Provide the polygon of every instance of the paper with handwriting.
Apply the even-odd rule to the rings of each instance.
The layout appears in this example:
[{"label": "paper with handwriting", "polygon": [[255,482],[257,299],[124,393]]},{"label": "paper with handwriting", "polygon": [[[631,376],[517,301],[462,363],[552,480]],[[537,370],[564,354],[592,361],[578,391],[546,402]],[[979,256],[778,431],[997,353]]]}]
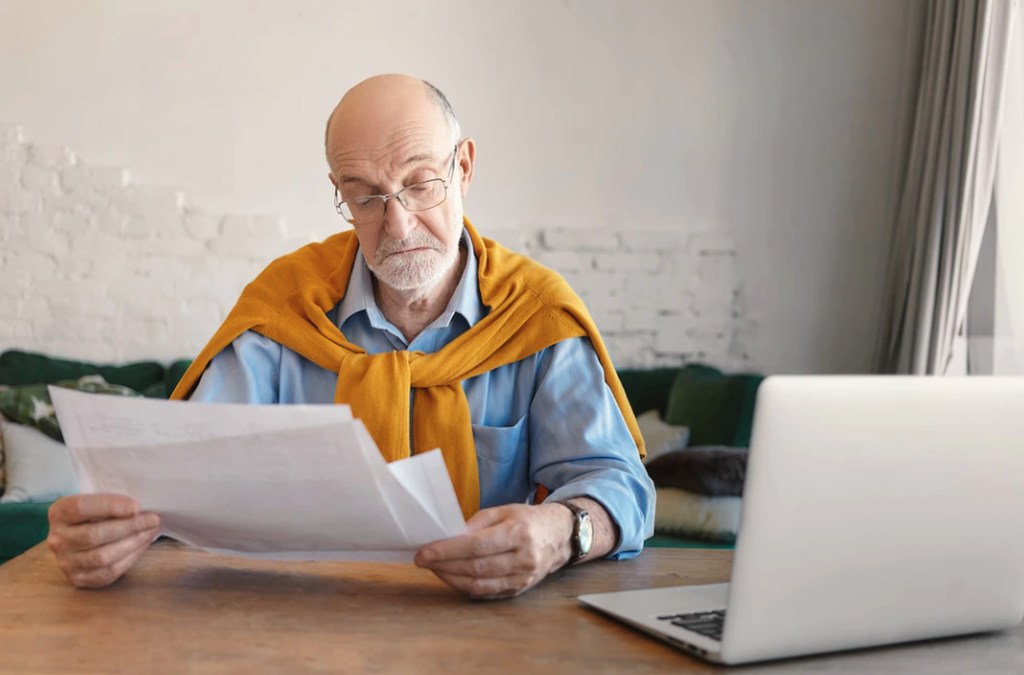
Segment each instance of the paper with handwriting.
[{"label": "paper with handwriting", "polygon": [[215,553],[270,559],[411,561],[416,550],[426,543],[466,533],[466,526],[439,449],[387,464],[360,420],[354,420],[347,405],[260,405],[191,403],[85,393],[50,386],[50,392],[64,438],[72,456],[83,492],[125,494],[137,499],[143,509],[160,514],[163,534]]}]

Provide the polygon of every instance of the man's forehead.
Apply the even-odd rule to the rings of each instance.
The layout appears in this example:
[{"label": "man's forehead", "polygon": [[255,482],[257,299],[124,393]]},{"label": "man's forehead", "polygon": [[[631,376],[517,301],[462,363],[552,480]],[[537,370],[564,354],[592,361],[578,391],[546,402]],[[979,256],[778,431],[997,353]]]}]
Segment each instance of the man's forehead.
[{"label": "man's forehead", "polygon": [[405,76],[380,76],[365,81],[348,92],[332,113],[327,130],[327,155],[334,169],[341,169],[341,164],[358,163],[388,164],[395,167],[438,158],[438,153],[445,154],[443,147],[451,135],[449,120],[431,95],[427,83]]}]

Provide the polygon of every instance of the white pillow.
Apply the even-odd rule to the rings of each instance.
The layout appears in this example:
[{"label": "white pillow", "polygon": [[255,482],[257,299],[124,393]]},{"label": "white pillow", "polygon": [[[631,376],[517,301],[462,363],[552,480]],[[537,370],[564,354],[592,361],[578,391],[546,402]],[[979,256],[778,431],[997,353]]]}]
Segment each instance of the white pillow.
[{"label": "white pillow", "polygon": [[735,542],[739,526],[742,498],[738,496],[706,496],[675,488],[659,487],[656,491],[655,533],[660,534],[672,534],[723,542]]},{"label": "white pillow", "polygon": [[637,417],[637,422],[646,445],[647,455],[643,463],[648,463],[659,456],[668,452],[687,447],[689,440],[689,429],[685,426],[673,426],[662,421],[659,411],[653,409],[643,413]]},{"label": "white pillow", "polygon": [[52,439],[33,427],[7,421],[3,426],[3,444],[5,456],[6,486],[0,502],[46,502],[65,495],[74,494],[79,491],[77,480],[68,448],[63,444]]}]

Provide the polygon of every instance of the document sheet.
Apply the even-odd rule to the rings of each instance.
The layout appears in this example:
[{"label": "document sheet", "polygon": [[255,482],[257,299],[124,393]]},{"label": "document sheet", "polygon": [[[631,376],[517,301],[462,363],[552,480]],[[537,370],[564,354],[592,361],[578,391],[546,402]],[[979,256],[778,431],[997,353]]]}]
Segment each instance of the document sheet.
[{"label": "document sheet", "polygon": [[215,553],[274,559],[411,561],[416,550],[426,543],[466,533],[466,526],[441,453],[437,449],[389,464],[385,461],[361,421],[353,419],[349,407],[341,405],[269,405],[209,404],[102,395],[52,387],[48,388],[83,492],[126,494],[136,499],[144,510],[160,514],[163,534]]}]

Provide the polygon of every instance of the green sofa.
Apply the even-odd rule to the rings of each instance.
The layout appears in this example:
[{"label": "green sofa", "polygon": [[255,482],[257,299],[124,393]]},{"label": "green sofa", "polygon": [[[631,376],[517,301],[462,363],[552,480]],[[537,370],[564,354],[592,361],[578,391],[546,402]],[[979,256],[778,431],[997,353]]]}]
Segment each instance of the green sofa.
[{"label": "green sofa", "polygon": [[[690,430],[690,445],[712,445],[745,446],[749,444],[754,395],[762,377],[755,375],[726,375],[708,365],[691,364],[681,368],[664,368],[618,371],[626,393],[636,415],[655,408],[671,424],[688,426]],[[108,366],[50,358],[44,355],[9,349],[0,355],[0,386],[48,383],[99,373],[110,383],[124,385],[151,397],[168,397],[187,367],[190,361],[178,361],[168,366],[151,361],[115,366]],[[0,504],[0,564],[45,539],[48,532],[47,503]],[[729,544],[657,533],[645,543],[652,547],[731,548]]]},{"label": "green sofa", "polygon": [[[150,397],[167,398],[190,363],[184,360],[165,366],[154,361],[144,361],[119,366],[101,365],[85,362],[52,358],[45,355],[18,350],[8,350],[0,354],[0,386],[15,386],[52,383],[95,374],[102,375],[107,382],[123,385]],[[0,563],[5,562],[45,539],[48,533],[48,519],[47,512],[51,502],[27,502],[23,503],[0,503]]]}]

